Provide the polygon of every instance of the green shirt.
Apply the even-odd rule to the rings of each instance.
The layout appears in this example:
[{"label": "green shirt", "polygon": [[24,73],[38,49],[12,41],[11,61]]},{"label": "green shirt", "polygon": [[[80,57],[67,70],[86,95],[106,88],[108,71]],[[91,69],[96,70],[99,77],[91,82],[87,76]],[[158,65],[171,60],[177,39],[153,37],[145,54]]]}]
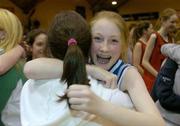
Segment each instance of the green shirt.
[{"label": "green shirt", "polygon": [[[21,79],[23,83],[24,84],[26,80],[26,79],[23,73],[23,65],[25,65],[21,63],[21,65],[19,62],[19,64],[13,67],[8,71],[4,74],[0,76],[0,117],[1,117],[1,113],[5,106],[6,106],[6,102],[7,103],[9,98],[10,98],[12,91],[16,88],[17,84],[17,82]],[[4,126],[3,125],[1,121],[1,119],[0,120],[0,126]]]}]

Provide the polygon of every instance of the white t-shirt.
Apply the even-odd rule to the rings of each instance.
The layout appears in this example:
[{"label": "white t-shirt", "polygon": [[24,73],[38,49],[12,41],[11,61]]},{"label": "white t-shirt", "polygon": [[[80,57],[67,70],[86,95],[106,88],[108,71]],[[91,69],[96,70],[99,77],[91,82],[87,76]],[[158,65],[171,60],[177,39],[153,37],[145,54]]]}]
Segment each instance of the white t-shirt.
[{"label": "white t-shirt", "polygon": [[21,79],[17,82],[17,85],[15,89],[13,90],[11,95],[6,105],[1,114],[1,119],[5,126],[21,126],[20,115],[20,98],[21,90],[23,86],[23,83]]},{"label": "white t-shirt", "polygon": [[[91,118],[94,116],[85,112],[80,111],[82,112],[77,113],[77,115],[72,115],[66,100],[59,102],[56,101],[59,99],[58,96],[62,96],[68,85],[61,82],[60,83],[60,79],[52,79],[50,80],[28,80],[25,84],[22,90],[21,97],[20,108],[21,106],[21,118],[22,126],[84,126],[100,126],[102,125],[92,121],[91,122]],[[102,98],[107,101],[109,101],[117,105],[123,106],[127,108],[133,109],[133,105],[130,98],[129,98],[128,94],[125,93],[117,89],[108,89],[102,86],[102,84],[96,80],[90,77],[89,76],[91,86],[90,87],[96,94]]]}]

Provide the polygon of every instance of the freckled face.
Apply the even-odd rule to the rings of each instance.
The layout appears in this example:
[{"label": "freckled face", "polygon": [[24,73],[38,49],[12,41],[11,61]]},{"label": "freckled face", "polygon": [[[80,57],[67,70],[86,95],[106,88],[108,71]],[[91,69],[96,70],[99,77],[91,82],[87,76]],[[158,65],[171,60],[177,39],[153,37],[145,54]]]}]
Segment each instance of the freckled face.
[{"label": "freckled face", "polygon": [[106,70],[109,70],[115,63],[119,58],[120,56],[121,51],[120,48],[121,45],[120,32],[119,28],[111,21],[107,19],[101,19],[94,23],[94,24],[91,29],[92,31],[92,38],[91,53],[91,57],[94,64]]}]

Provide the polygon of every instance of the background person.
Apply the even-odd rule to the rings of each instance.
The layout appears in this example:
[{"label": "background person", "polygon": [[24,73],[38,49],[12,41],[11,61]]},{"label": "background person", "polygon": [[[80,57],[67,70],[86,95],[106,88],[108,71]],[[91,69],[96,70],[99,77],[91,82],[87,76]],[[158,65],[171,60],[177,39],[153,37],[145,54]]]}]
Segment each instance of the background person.
[{"label": "background person", "polygon": [[16,125],[17,126],[21,126],[19,105],[20,95],[21,89],[26,79],[24,76],[23,71],[24,60],[20,60],[25,56],[25,52],[24,48],[20,45],[22,38],[23,32],[21,23],[17,17],[12,13],[5,9],[1,9],[0,7],[0,48],[3,50],[1,55],[0,56],[0,119],[0,125],[3,126],[12,126]]}]

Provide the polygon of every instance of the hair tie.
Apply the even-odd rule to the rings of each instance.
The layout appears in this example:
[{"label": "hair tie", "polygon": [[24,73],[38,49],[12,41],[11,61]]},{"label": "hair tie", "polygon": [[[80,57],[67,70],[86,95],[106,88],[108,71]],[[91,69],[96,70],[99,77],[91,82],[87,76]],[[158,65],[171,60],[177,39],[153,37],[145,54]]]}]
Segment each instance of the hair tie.
[{"label": "hair tie", "polygon": [[68,46],[72,45],[76,45],[77,43],[77,42],[74,38],[70,38],[68,41]]}]

